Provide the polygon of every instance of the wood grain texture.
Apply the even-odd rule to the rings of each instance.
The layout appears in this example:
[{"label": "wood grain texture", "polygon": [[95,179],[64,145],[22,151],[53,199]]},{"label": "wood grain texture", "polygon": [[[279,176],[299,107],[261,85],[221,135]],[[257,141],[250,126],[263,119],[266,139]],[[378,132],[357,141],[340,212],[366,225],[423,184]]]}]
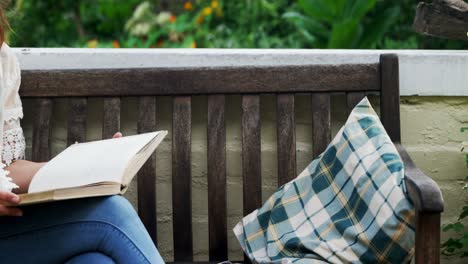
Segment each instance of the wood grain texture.
[{"label": "wood grain texture", "polygon": [[20,92],[21,97],[30,97],[47,96],[51,97],[72,96],[121,96],[154,95],[178,95],[259,93],[329,91],[379,91],[378,64],[354,64],[352,65],[317,65],[295,66],[253,67],[176,68],[124,69],[61,70],[26,70],[22,72],[22,80]]},{"label": "wood grain texture", "polygon": [[44,162],[49,161],[50,157],[50,142],[51,122],[53,105],[53,101],[49,98],[40,98],[35,101],[35,113],[38,115],[34,117],[33,126],[33,131],[32,154],[32,160],[36,162]]},{"label": "wood grain texture", "polygon": [[[156,246],[157,244],[157,236],[156,195],[156,187],[155,154],[153,153],[138,173],[137,183],[138,187],[138,213],[142,221]],[[138,104],[138,111],[137,130],[138,134],[156,131],[156,97],[140,97]]]},{"label": "wood grain texture", "polygon": [[81,143],[86,142],[87,105],[87,98],[70,98],[69,103],[68,116],[67,125],[68,123],[67,136],[67,145],[69,146],[77,142]]},{"label": "wood grain texture", "polygon": [[437,0],[432,3],[426,3],[422,2],[417,6],[415,19],[413,24],[413,28],[416,32],[427,35],[447,39],[468,41],[468,4],[462,0]]},{"label": "wood grain texture", "polygon": [[364,92],[348,92],[349,93],[346,93],[347,106],[347,110],[348,116],[354,108],[366,95]]},{"label": "wood grain texture", "polygon": [[324,151],[331,140],[331,102],[329,93],[313,93],[311,99],[312,97],[312,135],[313,155],[314,159]]},{"label": "wood grain texture", "polygon": [[261,176],[261,134],[260,111],[260,96],[256,95],[244,95],[242,98],[242,143],[243,189],[243,211],[245,216],[261,206],[262,201]]},{"label": "wood grain texture", "polygon": [[293,94],[281,94],[277,96],[277,147],[278,169],[278,186],[281,186],[295,178],[297,176],[296,171],[296,142],[295,119],[295,98]]},{"label": "wood grain texture", "polygon": [[191,97],[179,96],[181,97],[174,97],[173,104],[173,128],[172,151],[172,184],[173,214],[174,259],[176,261],[192,261],[193,257],[192,227],[191,176]]},{"label": "wood grain texture", "polygon": [[400,131],[400,108],[399,85],[399,64],[397,55],[393,54],[384,54],[380,56],[381,68],[381,117],[382,123],[393,142],[401,142]]},{"label": "wood grain texture", "polygon": [[108,97],[103,99],[103,115],[102,138],[104,139],[111,138],[115,133],[120,131],[120,122],[121,106],[121,102],[120,97]]},{"label": "wood grain texture", "polygon": [[436,264],[440,263],[440,231],[441,217],[440,213],[418,213],[416,220],[416,234],[415,257],[415,263],[418,264],[428,264],[426,263]]},{"label": "wood grain texture", "polygon": [[227,233],[227,208],[226,185],[226,138],[225,115],[225,96],[221,95],[208,96],[208,112],[207,135],[207,140],[208,144],[207,151],[208,187],[209,235],[209,257],[210,261],[226,261],[228,256]]}]

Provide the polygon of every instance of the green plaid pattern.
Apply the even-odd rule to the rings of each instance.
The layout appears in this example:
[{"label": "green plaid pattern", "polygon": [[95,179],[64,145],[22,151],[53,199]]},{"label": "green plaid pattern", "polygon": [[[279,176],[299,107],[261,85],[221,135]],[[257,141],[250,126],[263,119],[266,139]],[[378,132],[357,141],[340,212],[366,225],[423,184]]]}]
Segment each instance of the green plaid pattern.
[{"label": "green plaid pattern", "polygon": [[415,232],[414,228],[415,212],[412,204],[405,194],[403,162],[366,97],[355,108],[344,125],[324,152],[316,159],[295,179],[279,188],[266,202],[262,207],[245,217],[234,227],[234,232],[247,256],[256,263],[402,263],[410,261],[414,252]]}]

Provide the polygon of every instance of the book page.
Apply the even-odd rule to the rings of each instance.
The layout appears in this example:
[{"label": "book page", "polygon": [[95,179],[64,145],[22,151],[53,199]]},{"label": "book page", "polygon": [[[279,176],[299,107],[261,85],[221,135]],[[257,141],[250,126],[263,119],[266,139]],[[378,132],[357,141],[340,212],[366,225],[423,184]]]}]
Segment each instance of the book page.
[{"label": "book page", "polygon": [[54,158],[38,171],[31,181],[28,193],[41,192],[50,190],[82,186],[100,182],[115,182],[120,183],[125,169],[134,155],[161,132],[152,132],[143,134],[112,139],[76,144],[70,146]]},{"label": "book page", "polygon": [[124,187],[128,186],[129,182],[131,181],[134,176],[141,168],[148,159],[154,152],[158,145],[162,142],[164,138],[167,134],[167,131],[160,131],[160,133],[149,143],[140,150],[132,159],[130,163],[127,167],[121,182]]}]

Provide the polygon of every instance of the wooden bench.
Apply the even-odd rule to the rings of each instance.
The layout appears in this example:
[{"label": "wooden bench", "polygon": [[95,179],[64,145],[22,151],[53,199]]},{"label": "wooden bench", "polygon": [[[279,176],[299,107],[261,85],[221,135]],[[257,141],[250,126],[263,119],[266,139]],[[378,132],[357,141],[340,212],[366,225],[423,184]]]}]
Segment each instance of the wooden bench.
[{"label": "wooden bench", "polygon": [[[408,192],[418,211],[416,227],[416,263],[438,263],[440,247],[440,215],[443,210],[443,199],[437,184],[416,167],[400,143],[399,80],[398,59],[396,55],[388,54],[380,56],[380,63],[372,64],[238,67],[114,69],[66,70],[33,70],[23,71],[20,94],[24,98],[34,98],[36,104],[33,128],[32,159],[36,161],[46,161],[51,158],[50,145],[51,117],[55,98],[69,97],[68,128],[68,143],[85,141],[86,127],[87,97],[104,97],[102,136],[107,139],[116,131],[120,131],[120,102],[122,97],[138,97],[138,133],[156,130],[155,110],[158,96],[173,96],[172,151],[172,183],[174,258],[175,263],[191,263],[193,259],[191,184],[191,138],[192,116],[191,97],[197,95],[207,95],[207,161],[209,232],[209,262],[223,261],[228,258],[227,234],[233,227],[227,226],[226,191],[226,96],[236,94],[242,97],[242,162],[244,215],[261,206],[262,200],[261,191],[260,94],[275,94],[277,103],[277,156],[278,184],[282,184],[296,177],[295,98],[295,94],[311,94],[313,157],[323,151],[331,139],[331,95],[337,93],[346,94],[348,110],[367,94],[376,93],[380,95],[380,109],[382,122],[404,159]],[[138,212],[156,244],[156,220],[155,165],[153,156],[140,172],[138,179]]]}]

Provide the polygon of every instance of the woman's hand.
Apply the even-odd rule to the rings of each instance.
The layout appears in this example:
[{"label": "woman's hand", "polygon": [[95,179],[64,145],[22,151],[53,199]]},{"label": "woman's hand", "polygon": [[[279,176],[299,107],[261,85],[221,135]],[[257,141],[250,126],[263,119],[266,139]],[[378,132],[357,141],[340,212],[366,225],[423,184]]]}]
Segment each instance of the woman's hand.
[{"label": "woman's hand", "polygon": [[10,166],[5,168],[6,170],[10,171],[9,176],[14,180],[12,181],[20,187],[12,191],[18,194],[27,193],[28,187],[33,177],[41,167],[42,167],[47,163],[38,163],[25,160],[18,160],[13,162]]},{"label": "woman's hand", "polygon": [[122,137],[122,133],[120,132],[116,132],[113,136],[112,138],[121,138]]},{"label": "woman's hand", "polygon": [[21,201],[20,200],[19,196],[13,193],[5,192],[0,192],[0,211],[0,216],[22,216],[23,214],[22,210],[19,209],[14,207],[9,207],[2,205],[1,206],[2,203],[9,204],[17,204]]}]

